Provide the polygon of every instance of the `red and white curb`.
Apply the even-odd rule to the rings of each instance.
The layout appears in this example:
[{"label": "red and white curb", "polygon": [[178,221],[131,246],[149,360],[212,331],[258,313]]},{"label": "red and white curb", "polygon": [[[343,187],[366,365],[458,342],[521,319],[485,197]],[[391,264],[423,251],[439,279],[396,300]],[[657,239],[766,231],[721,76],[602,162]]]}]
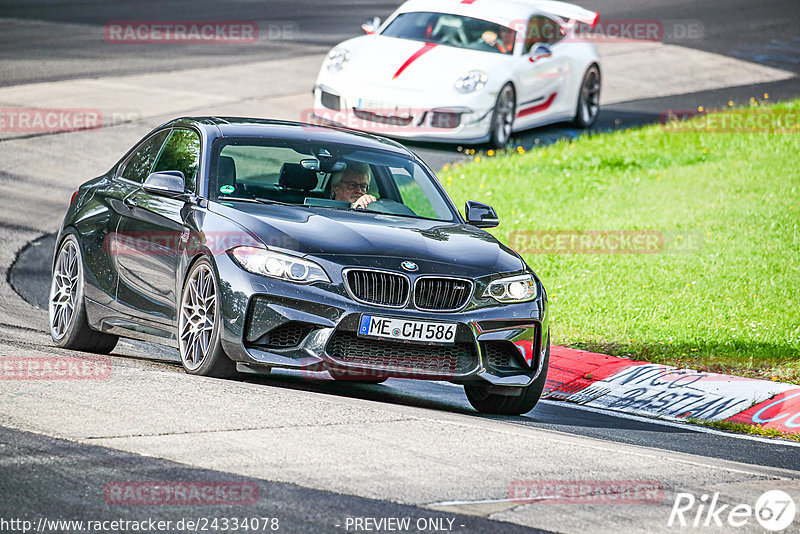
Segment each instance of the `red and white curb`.
[{"label": "red and white curb", "polygon": [[710,421],[724,420],[760,426],[795,433],[800,432],[800,386],[790,384],[703,372],[646,362],[640,362],[554,345],[551,349],[550,365],[544,392],[544,398],[568,401],[591,407],[614,410],[636,415],[678,420],[690,417]]}]

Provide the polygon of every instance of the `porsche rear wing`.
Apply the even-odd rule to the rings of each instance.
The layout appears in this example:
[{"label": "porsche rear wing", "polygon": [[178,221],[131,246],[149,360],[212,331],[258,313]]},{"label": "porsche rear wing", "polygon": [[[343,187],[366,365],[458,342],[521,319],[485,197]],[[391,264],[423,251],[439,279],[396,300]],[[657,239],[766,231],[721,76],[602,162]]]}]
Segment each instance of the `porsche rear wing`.
[{"label": "porsche rear wing", "polygon": [[559,17],[567,21],[569,25],[579,22],[593,27],[596,24],[599,17],[599,13],[585,9],[574,4],[553,0],[537,0],[531,3],[533,6],[546,12]]}]

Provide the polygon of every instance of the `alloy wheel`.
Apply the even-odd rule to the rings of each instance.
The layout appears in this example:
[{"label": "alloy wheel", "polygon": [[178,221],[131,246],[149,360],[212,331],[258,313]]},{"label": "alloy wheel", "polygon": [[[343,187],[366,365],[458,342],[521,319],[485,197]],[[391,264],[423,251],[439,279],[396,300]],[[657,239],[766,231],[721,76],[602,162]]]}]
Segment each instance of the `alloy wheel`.
[{"label": "alloy wheel", "polygon": [[506,144],[510,138],[514,121],[515,109],[515,101],[513,89],[507,85],[502,90],[498,98],[495,110],[493,128],[494,136],[494,140],[498,147]]},{"label": "alloy wheel", "polygon": [[75,315],[80,274],[79,261],[79,256],[75,240],[70,238],[65,241],[60,250],[54,269],[51,286],[48,310],[51,333],[54,339],[62,339],[67,333]]},{"label": "alloy wheel", "polygon": [[593,123],[599,111],[600,85],[600,81],[599,74],[596,69],[591,69],[587,74],[582,85],[578,112],[580,113],[581,122],[587,126]]},{"label": "alloy wheel", "polygon": [[205,263],[199,263],[192,271],[186,283],[181,304],[179,323],[179,329],[180,337],[179,341],[180,355],[186,369],[190,371],[198,370],[208,356],[213,343],[217,316],[217,292],[215,278],[210,266]]}]

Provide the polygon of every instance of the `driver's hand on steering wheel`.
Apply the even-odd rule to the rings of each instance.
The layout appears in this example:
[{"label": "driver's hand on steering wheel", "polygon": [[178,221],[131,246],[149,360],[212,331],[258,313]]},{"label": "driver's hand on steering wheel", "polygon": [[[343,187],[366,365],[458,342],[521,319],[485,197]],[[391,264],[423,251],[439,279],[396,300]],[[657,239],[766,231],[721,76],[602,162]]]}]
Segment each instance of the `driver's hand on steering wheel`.
[{"label": "driver's hand on steering wheel", "polygon": [[363,195],[350,205],[352,209],[360,208],[365,209],[367,206],[369,204],[376,201],[377,199],[375,196],[367,194]]}]

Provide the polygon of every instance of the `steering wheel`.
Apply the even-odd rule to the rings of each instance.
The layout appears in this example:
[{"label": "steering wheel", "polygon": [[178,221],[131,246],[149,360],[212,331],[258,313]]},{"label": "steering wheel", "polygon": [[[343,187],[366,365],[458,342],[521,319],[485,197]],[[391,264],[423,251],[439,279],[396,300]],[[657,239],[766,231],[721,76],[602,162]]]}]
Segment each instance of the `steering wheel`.
[{"label": "steering wheel", "polygon": [[463,28],[448,27],[437,27],[436,31],[433,32],[434,36],[439,37],[439,44],[451,44],[455,46],[462,46],[466,47],[468,44],[468,40]]},{"label": "steering wheel", "polygon": [[[366,209],[369,210],[392,215],[403,215],[416,216],[417,214],[406,205],[387,198],[381,198],[367,205]],[[364,209],[362,208],[358,207],[354,209]]]}]

